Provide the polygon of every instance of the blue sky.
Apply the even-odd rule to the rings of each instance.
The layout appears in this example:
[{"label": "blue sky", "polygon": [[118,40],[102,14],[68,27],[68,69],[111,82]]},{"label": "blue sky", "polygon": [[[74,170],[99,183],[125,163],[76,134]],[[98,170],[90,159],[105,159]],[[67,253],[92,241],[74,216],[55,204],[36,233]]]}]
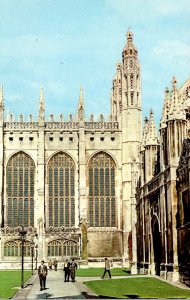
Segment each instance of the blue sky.
[{"label": "blue sky", "polygon": [[5,107],[17,116],[22,112],[26,117],[32,112],[37,118],[40,86],[41,82],[44,87],[46,110],[46,118],[53,112],[56,118],[63,112],[66,120],[70,112],[75,114],[78,101],[80,85],[84,87],[84,93],[87,119],[92,112],[97,116],[102,112],[107,116],[110,112],[110,92],[116,63],[121,60],[121,54],[126,42],[126,32],[130,26],[134,33],[134,42],[138,49],[142,70],[142,89],[143,115],[147,115],[151,106],[154,111],[157,124],[160,120],[165,87],[171,88],[172,75],[176,75],[180,87],[190,75],[190,9],[189,0],[90,0],[0,0],[0,83],[4,85]]}]

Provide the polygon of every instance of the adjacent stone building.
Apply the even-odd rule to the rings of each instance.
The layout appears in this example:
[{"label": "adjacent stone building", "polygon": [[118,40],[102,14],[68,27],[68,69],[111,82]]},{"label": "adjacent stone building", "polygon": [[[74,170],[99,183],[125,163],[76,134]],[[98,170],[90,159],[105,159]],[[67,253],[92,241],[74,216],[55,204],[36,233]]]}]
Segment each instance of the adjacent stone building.
[{"label": "adjacent stone building", "polygon": [[141,156],[141,173],[136,192],[137,206],[137,259],[139,272],[144,273],[156,274],[169,279],[186,281],[186,283],[190,282],[189,261],[190,248],[189,223],[190,210],[189,201],[189,169],[188,158],[189,152],[187,136],[187,131],[190,126],[190,79],[188,79],[182,87],[178,88],[175,76],[172,81],[172,87],[171,91],[166,87],[162,117],[160,123],[159,135],[158,137],[153,114],[151,110],[149,118],[145,120],[143,135],[140,154]]},{"label": "adjacent stone building", "polygon": [[76,116],[70,115],[65,119],[62,112],[58,120],[52,114],[47,121],[45,114],[45,104],[43,87],[40,92],[38,120],[34,120],[32,114],[27,118],[21,114],[17,119],[11,112],[4,118],[4,97],[2,88],[0,95],[0,205],[1,209],[0,218],[1,229],[0,236],[0,268],[19,268],[21,261],[21,242],[20,233],[22,225],[26,231],[24,250],[26,266],[30,267],[33,252],[36,264],[42,259],[46,260],[56,258],[60,261],[73,257],[84,262],[102,261],[105,256],[127,265],[131,264],[135,272],[137,259],[136,254],[136,236],[135,189],[139,173],[140,162],[139,155],[142,128],[141,93],[141,73],[137,50],[133,43],[133,35],[130,29],[127,34],[127,43],[122,52],[122,62],[117,64],[116,73],[113,82],[111,101],[111,114],[107,121],[101,113],[97,121],[93,115],[86,119],[83,91],[81,87]]}]

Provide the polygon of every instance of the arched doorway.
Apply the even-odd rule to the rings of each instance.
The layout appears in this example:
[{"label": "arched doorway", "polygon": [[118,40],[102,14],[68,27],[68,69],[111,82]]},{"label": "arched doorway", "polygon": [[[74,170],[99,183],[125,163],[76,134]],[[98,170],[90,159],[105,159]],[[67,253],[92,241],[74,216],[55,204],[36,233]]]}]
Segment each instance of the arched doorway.
[{"label": "arched doorway", "polygon": [[161,255],[161,249],[162,251],[161,244],[161,238],[159,228],[159,224],[158,219],[156,215],[155,214],[152,218],[151,227],[152,225],[152,232],[153,250],[154,255],[155,271],[155,275],[161,276],[160,275],[160,271]]}]

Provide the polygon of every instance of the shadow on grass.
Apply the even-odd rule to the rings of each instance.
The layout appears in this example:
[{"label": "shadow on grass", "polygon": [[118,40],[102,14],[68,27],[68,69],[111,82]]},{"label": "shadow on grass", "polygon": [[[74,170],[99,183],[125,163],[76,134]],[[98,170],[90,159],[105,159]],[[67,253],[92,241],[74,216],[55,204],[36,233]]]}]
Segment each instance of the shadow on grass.
[{"label": "shadow on grass", "polygon": [[122,270],[122,272],[126,273],[131,275],[131,271],[129,270]]},{"label": "shadow on grass", "polygon": [[136,299],[140,297],[137,295],[132,294],[130,295],[131,294],[128,294],[124,295],[124,296],[130,299]]},{"label": "shadow on grass", "polygon": [[[128,294],[123,296],[127,297],[126,298],[133,299],[137,299],[140,297],[138,295],[130,294],[132,295]],[[122,299],[124,298],[119,298],[102,295],[99,295],[99,298],[104,299]]]}]

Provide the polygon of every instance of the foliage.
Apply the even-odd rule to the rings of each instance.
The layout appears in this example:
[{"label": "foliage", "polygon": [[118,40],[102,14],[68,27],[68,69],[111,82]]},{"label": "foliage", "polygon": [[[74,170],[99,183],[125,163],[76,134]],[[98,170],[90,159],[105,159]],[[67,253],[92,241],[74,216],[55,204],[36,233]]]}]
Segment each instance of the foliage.
[{"label": "foliage", "polygon": [[[21,285],[21,271],[17,270],[10,270],[12,271],[6,270],[8,271],[0,271],[0,299],[4,298],[5,299],[11,298],[16,292]],[[31,271],[25,271],[24,274],[24,281],[26,282],[30,276],[31,275]]]},{"label": "foliage", "polygon": [[170,284],[159,280],[154,278],[142,277],[136,278],[116,279],[96,281],[91,281],[85,282],[85,285],[95,292],[99,296],[102,298],[160,298],[168,298],[172,299],[179,298],[190,298],[190,290],[181,289]]}]

